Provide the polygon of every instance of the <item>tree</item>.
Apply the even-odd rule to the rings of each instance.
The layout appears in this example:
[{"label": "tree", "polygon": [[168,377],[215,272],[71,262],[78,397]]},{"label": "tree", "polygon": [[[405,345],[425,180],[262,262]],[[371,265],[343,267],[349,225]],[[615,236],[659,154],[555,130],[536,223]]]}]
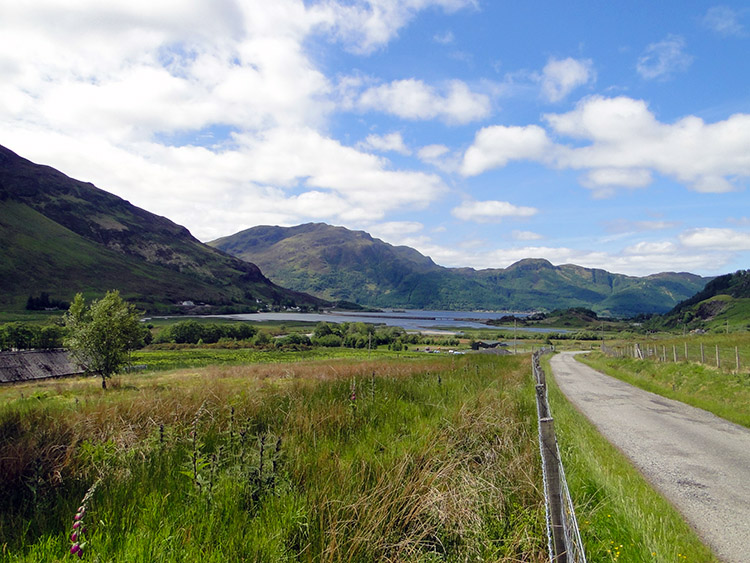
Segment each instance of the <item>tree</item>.
[{"label": "tree", "polygon": [[102,379],[102,388],[106,390],[106,380],[119,371],[129,362],[129,351],[143,346],[146,328],[141,326],[139,320],[140,315],[133,305],[126,303],[116,290],[108,292],[102,299],[94,300],[88,308],[81,293],[77,294],[64,318],[68,334],[65,342],[75,362],[88,371],[98,373]]}]

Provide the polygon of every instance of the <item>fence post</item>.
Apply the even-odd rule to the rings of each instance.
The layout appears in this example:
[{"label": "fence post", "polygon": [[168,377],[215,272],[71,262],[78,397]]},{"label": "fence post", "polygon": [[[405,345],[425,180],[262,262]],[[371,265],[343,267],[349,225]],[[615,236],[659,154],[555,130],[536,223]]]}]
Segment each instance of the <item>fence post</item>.
[{"label": "fence post", "polygon": [[740,359],[738,347],[736,345],[735,349],[736,361],[736,371],[739,372],[740,370]]},{"label": "fence post", "polygon": [[547,471],[547,479],[546,483],[550,505],[550,517],[554,556],[552,560],[555,563],[567,563],[568,559],[565,544],[562,493],[558,461],[556,455],[557,449],[554,431],[553,419],[548,417],[539,420],[542,442],[542,450],[545,456],[545,463]]},{"label": "fence post", "polygon": [[719,348],[718,343],[716,346],[715,344],[716,358],[716,367],[719,368],[720,368],[720,361]]},{"label": "fence post", "polygon": [[702,342],[700,344],[700,348],[701,364],[705,364],[705,359],[704,346]]},{"label": "fence post", "polygon": [[673,345],[673,355],[674,363],[677,363],[678,360],[677,355],[676,349],[676,345]]},{"label": "fence post", "polygon": [[688,362],[689,360],[688,348],[688,344],[686,340],[684,344],[685,356],[685,362]]}]

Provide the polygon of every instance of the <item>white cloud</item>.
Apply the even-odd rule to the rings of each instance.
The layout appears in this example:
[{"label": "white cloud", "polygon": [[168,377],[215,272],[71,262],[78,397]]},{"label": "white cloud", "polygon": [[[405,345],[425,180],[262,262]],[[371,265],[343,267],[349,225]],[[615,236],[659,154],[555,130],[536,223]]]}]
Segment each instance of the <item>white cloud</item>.
[{"label": "white cloud", "polygon": [[623,250],[623,254],[640,256],[657,254],[658,255],[663,255],[676,252],[678,250],[675,244],[670,241],[659,241],[657,242],[640,242],[628,247]]},{"label": "white cloud", "polygon": [[639,74],[646,79],[667,78],[675,73],[684,71],[692,64],[693,57],[685,53],[686,43],[683,37],[671,35],[659,42],[650,44],[638,60],[636,68]]},{"label": "white cloud", "polygon": [[542,235],[531,231],[513,230],[512,233],[512,239],[520,241],[526,241],[539,240],[544,238]]},{"label": "white cloud", "polygon": [[588,146],[574,148],[564,147],[556,152],[558,167],[590,170],[586,185],[591,188],[642,187],[649,183],[651,171],[672,177],[699,192],[727,192],[736,189],[734,184],[739,178],[750,176],[750,114],[736,114],[723,121],[709,124],[694,116],[685,117],[672,124],[660,123],[650,111],[644,102],[625,97],[610,98],[592,97],[581,102],[574,111],[564,114],[544,116],[556,133],[591,141]]},{"label": "white cloud", "polygon": [[445,32],[436,34],[432,37],[434,41],[440,44],[447,45],[452,43],[456,40],[454,35],[450,30]]},{"label": "white cloud", "polygon": [[552,58],[547,63],[542,72],[541,86],[543,95],[551,102],[556,102],[561,100],[568,96],[574,89],[590,82],[593,78],[593,64],[591,60],[577,60],[569,57],[565,59],[560,60]]},{"label": "white cloud", "polygon": [[380,152],[387,152],[392,151],[404,155],[410,155],[411,151],[405,144],[401,134],[398,131],[384,135],[370,135],[362,142],[356,146],[364,150],[372,150]]},{"label": "white cloud", "polygon": [[634,221],[619,219],[620,220],[608,221],[605,225],[608,231],[616,233],[624,233],[663,230],[679,227],[679,223],[671,221],[655,220]]},{"label": "white cloud", "polygon": [[399,30],[407,24],[419,11],[432,7],[439,7],[449,13],[468,8],[478,8],[478,0],[357,0],[343,5],[331,0],[326,0],[313,9],[320,14],[337,36],[341,40],[352,50],[359,53],[370,53],[386,44],[396,36]]},{"label": "white cloud", "polygon": [[527,217],[535,215],[539,210],[531,207],[516,206],[508,202],[500,201],[467,201],[452,210],[452,214],[459,219],[466,221],[473,221],[483,223],[498,222],[507,217]]},{"label": "white cloud", "polygon": [[750,232],[730,229],[718,228],[698,228],[687,231],[680,236],[681,243],[687,247],[702,249],[714,249],[721,252],[734,251],[746,251],[750,250]]},{"label": "white cloud", "polygon": [[441,157],[445,156],[450,150],[447,146],[443,145],[436,144],[434,145],[429,145],[421,148],[418,152],[418,157],[422,160],[428,162],[432,162]]},{"label": "white cloud", "polygon": [[454,174],[459,170],[462,156],[460,152],[453,152],[445,145],[435,144],[437,145],[428,145],[418,150],[417,155],[420,160],[435,167],[439,170],[450,174]]},{"label": "white cloud", "polygon": [[573,111],[562,114],[548,114],[543,117],[553,133],[560,137],[571,137],[576,144],[553,143],[545,130],[538,126],[492,126],[481,129],[464,155],[461,172],[469,177],[504,165],[513,160],[532,160],[560,168],[586,171],[581,183],[594,191],[595,195],[609,195],[617,188],[642,188],[651,183],[653,174],[660,174],[674,179],[695,191],[706,193],[723,193],[737,190],[750,175],[750,114],[735,114],[722,121],[708,124],[696,116],[688,116],[670,124],[659,122],[643,101],[626,97],[606,98],[595,96],[582,100]]},{"label": "white cloud", "polygon": [[[37,162],[49,164],[128,199],[135,204],[189,226],[202,240],[222,235],[257,222],[287,224],[312,219],[375,221],[396,209],[425,207],[446,189],[438,175],[395,169],[390,161],[347,146],[323,133],[334,108],[334,87],[307,52],[306,41],[317,34],[340,39],[353,49],[368,53],[390,39],[420,11],[435,6],[448,12],[477,6],[473,0],[379,0],[339,3],[328,0],[308,4],[295,0],[196,3],[168,0],[156,4],[139,1],[41,0],[32,4],[0,0],[3,16],[0,20],[0,143]],[[442,103],[440,118],[462,120],[486,100],[458,82],[447,86],[444,95],[434,93]],[[410,152],[399,133],[367,139],[364,149]]]},{"label": "white cloud", "polygon": [[746,33],[743,25],[739,20],[739,13],[735,10],[727,6],[714,6],[708,9],[702,21],[705,26],[721,35],[742,37]]},{"label": "white cloud", "polygon": [[544,130],[540,126],[530,125],[525,127],[496,125],[481,129],[476,135],[473,144],[465,153],[461,167],[462,175],[471,176],[480,174],[490,169],[505,166],[509,161],[522,159],[533,160],[542,160],[551,148],[552,144]]},{"label": "white cloud", "polygon": [[522,246],[490,250],[484,246],[473,248],[437,245],[427,237],[417,237],[410,240],[409,244],[441,265],[449,267],[471,267],[476,269],[505,268],[520,260],[528,258],[545,258],[555,265],[574,264],[589,268],[597,268],[626,275],[641,276],[667,271],[714,272],[724,267],[732,257],[730,253],[709,251],[701,252],[680,245],[674,242],[636,244],[615,252],[558,246]]},{"label": "white cloud", "polygon": [[438,118],[449,123],[462,124],[486,117],[491,111],[490,98],[486,95],[472,92],[464,82],[457,80],[451,81],[439,90],[417,79],[405,79],[369,88],[361,93],[355,105],[362,111],[373,110],[392,114],[405,119],[414,120],[426,120]]},{"label": "white cloud", "polygon": [[402,241],[411,236],[422,231],[425,227],[422,223],[414,221],[392,221],[387,222],[372,224],[367,227],[367,231],[373,236],[384,240],[392,244],[398,245],[404,243]]},{"label": "white cloud", "polygon": [[594,197],[599,198],[609,197],[614,194],[615,188],[643,188],[649,185],[652,181],[652,175],[649,170],[641,169],[607,168],[600,168],[588,172],[581,182],[586,187],[593,191]]}]

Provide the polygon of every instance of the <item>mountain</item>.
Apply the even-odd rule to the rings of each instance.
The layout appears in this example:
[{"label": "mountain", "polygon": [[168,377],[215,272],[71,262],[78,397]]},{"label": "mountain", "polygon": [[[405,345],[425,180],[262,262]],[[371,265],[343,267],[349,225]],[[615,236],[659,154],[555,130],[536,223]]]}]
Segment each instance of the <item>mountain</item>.
[{"label": "mountain", "polygon": [[412,248],[391,245],[360,231],[354,231],[321,223],[289,227],[257,226],[207,244],[238,257],[256,263],[274,282],[327,299],[347,300],[370,306],[462,310],[550,310],[572,307],[587,307],[602,315],[627,316],[643,313],[665,312],[703,288],[708,279],[686,273],[665,273],[642,277],[627,276],[573,265],[555,266],[543,259],[525,259],[504,269],[444,268]]},{"label": "mountain", "polygon": [[736,272],[716,277],[707,283],[704,288],[693,296],[677,304],[673,309],[663,316],[652,319],[652,324],[657,328],[714,329],[723,331],[731,327],[744,331],[748,329],[748,318],[750,318],[750,270],[740,270]]},{"label": "mountain", "polygon": [[4,147],[0,147],[0,268],[0,308],[21,310],[29,299],[46,292],[55,300],[70,300],[79,291],[90,296],[99,295],[110,289],[119,289],[123,296],[152,312],[178,310],[181,302],[205,303],[214,310],[253,309],[260,303],[317,307],[323,303],[320,299],[282,288],[269,281],[255,264],[235,258],[198,241],[184,227],[137,207],[122,199],[90,184],[75,180],[52,168],[32,163]]}]

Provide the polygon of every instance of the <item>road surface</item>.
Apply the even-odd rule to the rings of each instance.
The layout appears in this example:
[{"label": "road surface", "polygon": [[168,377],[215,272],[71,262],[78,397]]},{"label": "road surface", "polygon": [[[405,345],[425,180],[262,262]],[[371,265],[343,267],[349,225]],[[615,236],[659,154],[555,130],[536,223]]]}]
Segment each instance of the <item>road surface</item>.
[{"label": "road surface", "polygon": [[652,484],[675,506],[721,560],[734,563],[750,562],[750,430],[726,421],[708,412],[642,390],[596,371],[576,361],[573,353],[560,353],[550,360],[555,380],[565,395],[599,430],[609,441],[623,452]]}]

